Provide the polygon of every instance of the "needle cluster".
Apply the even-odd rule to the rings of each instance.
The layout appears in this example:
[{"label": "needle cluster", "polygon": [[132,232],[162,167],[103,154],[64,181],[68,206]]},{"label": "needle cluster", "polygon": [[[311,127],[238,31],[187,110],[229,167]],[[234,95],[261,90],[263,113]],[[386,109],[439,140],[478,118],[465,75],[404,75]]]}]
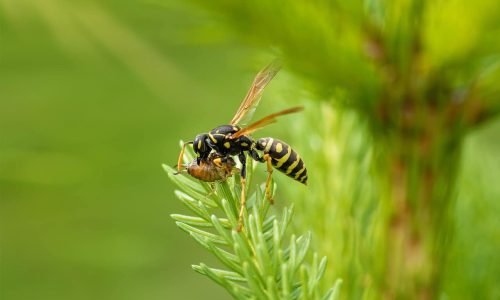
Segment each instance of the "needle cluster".
[{"label": "needle cluster", "polygon": [[[311,232],[300,235],[290,234],[287,229],[293,215],[293,206],[285,207],[279,218],[274,212],[264,194],[264,184],[257,184],[254,190],[251,183],[252,171],[250,167],[247,178],[250,189],[246,208],[244,212],[244,225],[241,232],[237,232],[240,191],[239,176],[211,184],[199,181],[186,175],[174,175],[176,170],[164,164],[165,170],[170,178],[179,188],[175,193],[178,199],[190,210],[191,214],[171,214],[177,226],[188,234],[199,244],[219,260],[221,267],[215,268],[202,263],[191,266],[195,271],[208,277],[224,288],[236,299],[337,299],[341,282],[337,280],[335,284],[325,292],[322,291],[324,285],[323,278],[326,267],[326,257],[320,258],[317,253],[310,254]],[[190,161],[192,154],[187,151],[185,160]]]}]

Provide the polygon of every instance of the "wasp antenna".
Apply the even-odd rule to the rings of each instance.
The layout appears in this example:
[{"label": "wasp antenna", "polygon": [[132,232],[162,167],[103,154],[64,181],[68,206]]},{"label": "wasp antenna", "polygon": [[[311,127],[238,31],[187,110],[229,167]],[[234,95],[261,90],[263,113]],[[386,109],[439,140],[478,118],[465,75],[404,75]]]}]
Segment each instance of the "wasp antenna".
[{"label": "wasp antenna", "polygon": [[188,141],[188,142],[183,143],[181,151],[179,155],[177,166],[178,171],[181,171],[183,157],[186,145],[191,144],[193,144],[193,141]]},{"label": "wasp antenna", "polygon": [[184,142],[182,139],[181,141],[180,139],[179,144],[181,147],[188,144],[192,144],[193,142],[194,141],[190,141]]}]

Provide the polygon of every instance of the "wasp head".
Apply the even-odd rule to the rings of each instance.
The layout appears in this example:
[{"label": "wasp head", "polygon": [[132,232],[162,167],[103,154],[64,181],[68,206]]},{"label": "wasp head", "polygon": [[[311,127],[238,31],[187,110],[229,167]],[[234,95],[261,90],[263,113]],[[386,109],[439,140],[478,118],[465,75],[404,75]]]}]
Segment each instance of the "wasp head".
[{"label": "wasp head", "polygon": [[206,134],[198,134],[195,138],[193,142],[193,149],[196,155],[197,164],[200,165],[201,160],[207,158],[211,150],[209,146],[206,143],[206,139],[208,138],[208,134],[204,133]]}]

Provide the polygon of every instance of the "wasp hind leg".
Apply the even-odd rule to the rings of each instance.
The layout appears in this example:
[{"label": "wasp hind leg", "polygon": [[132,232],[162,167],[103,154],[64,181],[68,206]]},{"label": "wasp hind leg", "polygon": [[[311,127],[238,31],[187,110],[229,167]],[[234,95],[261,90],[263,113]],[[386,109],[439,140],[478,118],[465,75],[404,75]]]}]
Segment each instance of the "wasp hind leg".
[{"label": "wasp hind leg", "polygon": [[243,227],[243,218],[244,210],[246,206],[246,157],[244,153],[239,153],[238,157],[242,165],[240,174],[241,176],[241,194],[240,207],[238,221],[237,232],[241,232],[241,231]]},{"label": "wasp hind leg", "polygon": [[271,180],[273,171],[272,160],[272,159],[269,154],[264,154],[261,158],[256,151],[252,149],[250,152],[251,155],[254,160],[258,161],[263,163],[266,162],[268,174],[266,182],[265,191],[265,195],[268,201],[272,204],[274,203],[274,199],[272,198],[271,187]]},{"label": "wasp hind leg", "polygon": [[264,154],[263,156],[263,160],[266,161],[267,168],[268,174],[266,181],[265,189],[265,193],[266,197],[270,203],[271,204],[275,203],[274,202],[274,200],[272,197],[271,188],[272,188],[271,184],[272,174],[273,172],[272,159],[269,154]]}]

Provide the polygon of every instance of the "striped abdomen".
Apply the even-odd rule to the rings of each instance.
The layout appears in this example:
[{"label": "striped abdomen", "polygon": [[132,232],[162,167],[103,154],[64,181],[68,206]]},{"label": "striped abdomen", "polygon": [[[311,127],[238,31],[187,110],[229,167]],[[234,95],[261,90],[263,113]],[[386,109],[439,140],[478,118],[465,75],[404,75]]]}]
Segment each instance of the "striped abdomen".
[{"label": "striped abdomen", "polygon": [[272,159],[272,166],[284,173],[288,176],[302,183],[307,184],[307,170],[305,165],[299,154],[295,151],[287,144],[279,140],[267,137],[259,139],[256,144],[256,149],[260,150],[269,155]]}]

